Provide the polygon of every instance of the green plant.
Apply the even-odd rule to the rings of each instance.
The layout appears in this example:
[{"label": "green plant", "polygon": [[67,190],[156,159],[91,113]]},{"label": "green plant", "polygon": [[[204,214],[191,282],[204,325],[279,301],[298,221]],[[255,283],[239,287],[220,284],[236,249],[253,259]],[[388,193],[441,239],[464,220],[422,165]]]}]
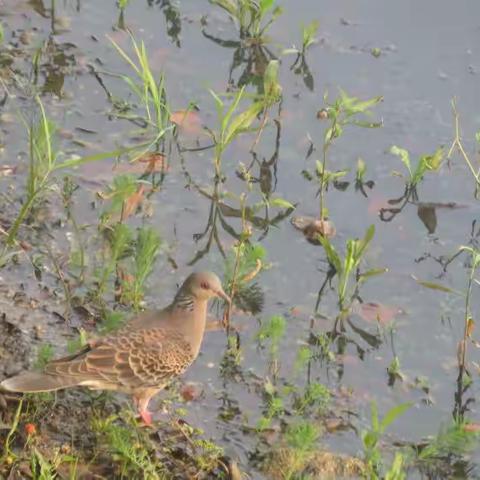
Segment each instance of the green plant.
[{"label": "green plant", "polygon": [[[380,474],[382,465],[382,454],[379,448],[379,442],[385,431],[395,420],[403,414],[411,407],[410,403],[401,404],[391,408],[380,421],[376,403],[372,401],[371,406],[371,424],[370,429],[362,431],[361,437],[364,451],[365,462],[369,471],[371,480],[378,480]],[[398,466],[399,460],[396,461]]]},{"label": "green plant", "polygon": [[269,341],[270,345],[269,349],[271,357],[275,358],[277,356],[280,343],[285,333],[286,326],[286,322],[283,316],[278,315],[274,315],[267,320],[268,321],[263,322],[257,334],[257,338],[262,342]]},{"label": "green plant", "polygon": [[107,451],[112,457],[114,461],[120,465],[119,478],[136,478],[138,476],[147,480],[156,480],[163,479],[167,477],[163,466],[156,457],[154,453],[154,448],[149,438],[141,433],[140,429],[116,424],[117,416],[111,416],[105,419],[98,419],[94,420],[92,427],[100,436],[104,440]]},{"label": "green plant", "polygon": [[50,344],[43,344],[39,349],[37,355],[37,359],[35,363],[35,367],[40,370],[44,368],[47,363],[53,358],[54,352],[53,346]]},{"label": "green plant", "polygon": [[135,247],[135,278],[133,284],[133,304],[136,309],[138,309],[143,298],[143,286],[146,280],[152,271],[155,259],[162,244],[161,238],[153,228],[147,227],[143,227],[138,232]]},{"label": "green plant", "polygon": [[37,448],[33,448],[32,454],[30,460],[30,468],[32,473],[32,477],[36,480],[54,480],[58,478],[58,470],[61,465],[65,463],[69,463],[73,465],[69,473],[69,478],[76,479],[76,471],[78,459],[70,455],[65,455],[58,452],[54,453],[53,458],[47,459]]},{"label": "green plant", "polygon": [[[467,164],[468,168],[475,180],[475,195],[478,199],[478,195],[480,188],[480,168],[476,169],[473,164],[463,145],[461,138],[460,131],[460,126],[459,115],[456,104],[456,99],[453,99],[451,103],[454,117],[454,127],[455,131],[453,140],[450,148],[447,155],[447,160],[450,161],[454,152],[458,151],[465,162]],[[475,137],[477,144],[480,144],[480,132],[477,132]]]},{"label": "green plant", "polygon": [[399,157],[402,162],[407,168],[409,175],[407,182],[407,189],[415,189],[418,184],[423,178],[427,171],[438,171],[441,165],[443,158],[443,148],[438,148],[433,155],[424,155],[420,157],[414,170],[411,165],[410,156],[408,151],[393,145],[390,150],[391,153]]},{"label": "green plant", "polygon": [[[275,6],[275,0],[259,0],[258,2],[254,0],[209,0],[211,3],[220,7],[227,12],[232,19],[236,22],[239,29],[241,39],[245,39],[252,38],[260,40],[269,27],[283,11],[281,7]],[[266,21],[266,16],[271,13],[270,18]]]},{"label": "green plant", "polygon": [[480,438],[480,433],[474,429],[469,429],[469,423],[463,420],[457,419],[447,426],[442,427],[437,435],[429,440],[426,445],[422,445],[418,450],[417,459],[421,462],[431,462],[443,458],[447,458],[453,455],[460,457],[465,455],[475,450],[478,446]]},{"label": "green plant", "polygon": [[396,452],[394,459],[390,468],[385,475],[385,480],[405,480],[407,477],[404,468],[405,458],[401,452]]},{"label": "green plant", "polygon": [[133,279],[125,278],[122,282],[122,300],[131,303],[135,310],[139,310],[144,296],[143,290],[144,284],[149,275],[151,274],[156,257],[162,244],[160,237],[156,231],[150,227],[141,227],[138,231],[133,254],[134,258],[133,271]]},{"label": "green plant", "polygon": [[322,176],[328,172],[327,165],[327,159],[328,153],[334,141],[341,137],[346,126],[353,125],[365,128],[377,128],[381,126],[382,122],[373,122],[357,117],[362,117],[371,115],[371,109],[384,99],[380,96],[368,100],[362,101],[355,97],[350,97],[342,90],[340,90],[340,95],[333,103],[329,103],[327,92],[324,96],[324,100],[326,107],[319,111],[318,118],[328,120],[330,125],[325,129],[323,141],[321,168],[317,166],[317,172],[320,171],[320,218],[323,220],[327,212],[325,208],[324,193],[328,184],[326,180]]},{"label": "green plant", "polygon": [[214,157],[215,173],[219,179],[221,175],[221,166],[223,154],[229,144],[240,134],[250,130],[251,125],[257,117],[264,109],[264,105],[260,102],[254,102],[244,111],[235,115],[234,116],[244,95],[245,87],[242,87],[235,95],[228,109],[224,102],[216,93],[211,90],[210,91],[215,101],[219,126],[218,132],[209,131],[215,144]]},{"label": "green plant", "polygon": [[[374,235],[375,229],[372,224],[367,230],[363,239],[351,239],[347,240],[345,257],[342,259],[328,238],[323,236],[319,236],[320,241],[325,250],[329,263],[334,267],[338,279],[337,286],[338,303],[339,307],[342,312],[349,310],[359,285],[368,278],[385,272],[385,269],[372,269],[360,274],[356,271]],[[353,290],[349,289],[349,284],[355,272],[357,274],[355,280],[355,285]]]},{"label": "green plant", "polygon": [[109,39],[119,54],[130,66],[135,74],[134,78],[127,75],[119,75],[126,83],[142,104],[144,111],[143,118],[148,126],[152,127],[155,132],[155,136],[151,143],[152,144],[159,142],[169,130],[173,130],[173,125],[170,121],[171,112],[167,100],[164,75],[160,74],[157,80],[155,75],[151,69],[147,50],[143,41],[139,45],[136,41],[132,35],[131,40],[134,51],[135,58],[130,57],[114,40]]},{"label": "green plant", "polygon": [[390,364],[387,368],[387,372],[389,377],[389,385],[393,385],[397,379],[398,380],[403,381],[404,376],[401,371],[400,361],[398,357],[398,356],[395,355]]},{"label": "green plant", "polygon": [[289,448],[289,452],[290,454],[287,469],[284,474],[284,478],[288,480],[300,477],[296,476],[299,474],[314,451],[316,443],[321,433],[318,427],[310,422],[303,421],[297,424],[288,426],[288,427],[285,433],[285,440]]},{"label": "green plant", "polygon": [[316,411],[321,413],[325,412],[330,405],[331,401],[331,394],[328,388],[321,383],[313,382],[306,386],[302,394],[295,399],[294,406],[299,415],[304,415],[309,407],[315,407]]},{"label": "green plant", "polygon": [[99,278],[96,290],[96,295],[100,298],[105,292],[107,285],[107,283],[115,270],[119,260],[125,256],[131,248],[132,240],[132,233],[130,228],[127,224],[117,223],[111,232],[108,238],[109,248],[109,252],[107,257],[103,264],[103,268],[99,273],[98,278]]},{"label": "green plant", "polygon": [[56,135],[56,125],[48,118],[40,97],[35,97],[40,111],[40,119],[35,125],[29,125],[25,122],[28,130],[29,146],[29,167],[26,184],[26,198],[16,218],[9,229],[5,242],[5,246],[0,263],[5,263],[7,250],[16,240],[17,234],[20,227],[30,213],[34,205],[38,203],[48,191],[52,189],[53,183],[52,177],[56,171],[73,168],[84,164],[118,156],[128,151],[132,151],[141,147],[135,147],[117,150],[94,155],[60,161],[55,145]]},{"label": "green plant", "polygon": [[271,60],[266,67],[263,79],[263,91],[259,94],[255,96],[255,101],[254,105],[257,104],[261,105],[262,119],[254,142],[251,148],[252,153],[259,140],[267,123],[269,111],[273,106],[281,101],[282,97],[282,88],[279,82],[278,76],[279,76],[279,60]]}]

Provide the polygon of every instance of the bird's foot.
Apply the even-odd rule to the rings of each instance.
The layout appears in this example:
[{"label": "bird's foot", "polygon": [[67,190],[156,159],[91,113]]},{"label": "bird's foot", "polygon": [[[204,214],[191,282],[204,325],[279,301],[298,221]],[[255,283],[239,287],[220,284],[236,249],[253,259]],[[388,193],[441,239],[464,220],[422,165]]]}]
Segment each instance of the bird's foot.
[{"label": "bird's foot", "polygon": [[139,412],[140,416],[146,426],[151,426],[152,422],[152,413],[146,410],[142,410],[140,411]]}]

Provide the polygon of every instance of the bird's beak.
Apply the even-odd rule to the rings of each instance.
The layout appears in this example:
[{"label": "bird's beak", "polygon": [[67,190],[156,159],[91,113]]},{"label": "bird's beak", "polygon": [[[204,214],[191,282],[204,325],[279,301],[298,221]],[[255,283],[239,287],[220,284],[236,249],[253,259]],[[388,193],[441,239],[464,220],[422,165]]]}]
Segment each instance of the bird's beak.
[{"label": "bird's beak", "polygon": [[230,304],[231,302],[231,298],[220,288],[219,290],[215,291],[215,294],[219,297],[223,298],[226,302]]}]

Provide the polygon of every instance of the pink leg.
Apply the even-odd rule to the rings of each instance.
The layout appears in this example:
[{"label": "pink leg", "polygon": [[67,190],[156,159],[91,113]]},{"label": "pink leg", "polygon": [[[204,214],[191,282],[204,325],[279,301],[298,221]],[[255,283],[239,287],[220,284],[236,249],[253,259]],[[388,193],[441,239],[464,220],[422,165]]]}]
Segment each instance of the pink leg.
[{"label": "pink leg", "polygon": [[133,397],[134,404],[136,407],[140,416],[146,425],[149,426],[152,424],[152,414],[148,410],[148,405],[151,398],[156,392],[156,391],[147,390]]}]

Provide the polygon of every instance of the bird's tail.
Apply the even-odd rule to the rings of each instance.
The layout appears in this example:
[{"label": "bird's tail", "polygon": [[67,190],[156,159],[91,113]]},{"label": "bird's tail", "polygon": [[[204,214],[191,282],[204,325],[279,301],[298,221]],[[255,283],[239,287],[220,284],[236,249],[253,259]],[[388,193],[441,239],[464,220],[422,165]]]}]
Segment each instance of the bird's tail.
[{"label": "bird's tail", "polygon": [[58,390],[69,387],[78,385],[81,381],[75,378],[51,375],[49,374],[37,372],[25,372],[11,378],[5,380],[0,383],[0,389],[12,392],[34,393],[39,392],[45,392]]}]

